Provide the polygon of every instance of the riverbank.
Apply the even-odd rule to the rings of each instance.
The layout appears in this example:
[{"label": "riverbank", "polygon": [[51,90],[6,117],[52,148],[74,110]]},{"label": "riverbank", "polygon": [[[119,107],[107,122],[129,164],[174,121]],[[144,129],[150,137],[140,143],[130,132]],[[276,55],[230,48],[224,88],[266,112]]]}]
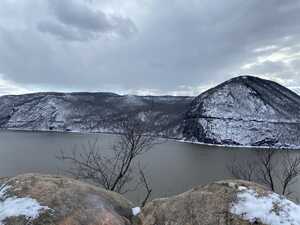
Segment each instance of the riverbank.
[{"label": "riverbank", "polygon": [[[185,143],[189,144],[207,146],[212,147],[233,148],[240,149],[238,148],[257,149],[269,149],[288,150],[300,150],[300,146],[259,146],[239,145],[218,144],[205,143],[203,142],[189,141],[183,140],[179,138],[159,137],[157,137],[168,141],[175,141],[181,143]],[[104,131],[90,131],[70,130],[66,131],[60,130],[52,130],[40,129],[36,130],[23,128],[24,129],[14,128],[9,128],[5,129],[1,128],[0,131],[6,131],[27,132],[33,132],[54,133],[64,133],[73,134],[71,133],[83,135],[89,134],[87,135],[97,134],[101,134],[116,135],[121,134],[115,132],[102,130]]]},{"label": "riverbank", "polygon": [[270,149],[287,150],[300,150],[300,146],[291,146],[287,147],[281,146],[257,146],[239,145],[231,145],[223,144],[225,145],[217,144],[213,144],[201,142],[196,142],[181,140],[177,140],[178,142],[183,143],[191,144],[196,145],[208,146],[213,147],[230,148],[235,148],[239,149],[243,148],[252,149]]}]

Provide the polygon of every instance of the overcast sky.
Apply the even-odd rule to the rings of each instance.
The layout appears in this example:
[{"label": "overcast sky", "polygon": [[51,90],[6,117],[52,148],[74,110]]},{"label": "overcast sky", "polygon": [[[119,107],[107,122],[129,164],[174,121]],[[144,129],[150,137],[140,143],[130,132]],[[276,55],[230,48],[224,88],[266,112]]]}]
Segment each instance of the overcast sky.
[{"label": "overcast sky", "polygon": [[205,89],[235,76],[243,74],[255,75],[274,80],[288,87],[300,87],[300,0],[228,0],[224,1],[214,0],[45,0],[0,0],[0,94],[16,94],[37,91],[108,91],[135,94],[161,94],[196,95]]}]

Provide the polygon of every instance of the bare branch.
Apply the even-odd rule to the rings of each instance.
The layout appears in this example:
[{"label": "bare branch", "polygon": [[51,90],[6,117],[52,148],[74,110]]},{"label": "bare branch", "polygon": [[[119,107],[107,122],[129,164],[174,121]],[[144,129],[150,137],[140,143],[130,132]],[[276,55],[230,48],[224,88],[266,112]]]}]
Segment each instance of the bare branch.
[{"label": "bare branch", "polygon": [[139,171],[140,173],[141,179],[142,185],[143,183],[145,190],[146,188],[146,194],[144,199],[141,204],[142,207],[144,207],[151,195],[152,191],[152,190],[149,185],[145,175],[143,171],[143,170],[140,169]]},{"label": "bare branch", "polygon": [[[71,155],[66,155],[62,150],[58,159],[69,162],[73,166],[67,171],[76,178],[89,180],[104,187],[103,188],[121,193],[136,190],[142,183],[147,192],[145,199],[143,202],[144,205],[150,196],[152,191],[147,181],[145,174],[140,168],[138,170],[136,163],[137,157],[143,154],[152,148],[156,144],[160,143],[155,136],[151,136],[150,133],[152,132],[148,124],[141,120],[135,117],[124,117],[115,129],[119,133],[117,142],[112,147],[111,154],[105,155],[101,150],[97,139],[93,142],[89,142],[85,145],[81,146],[80,153],[75,147]],[[135,179],[140,176],[139,180]]]},{"label": "bare branch", "polygon": [[300,173],[300,156],[292,154],[292,152],[288,150],[281,151],[279,150],[267,149],[269,150],[259,150],[257,153],[256,158],[251,161],[241,162],[234,160],[227,168],[230,173],[234,178],[241,179],[258,182],[268,186],[271,190],[280,194],[284,195],[289,196],[293,193],[290,189],[290,186],[295,183]]}]

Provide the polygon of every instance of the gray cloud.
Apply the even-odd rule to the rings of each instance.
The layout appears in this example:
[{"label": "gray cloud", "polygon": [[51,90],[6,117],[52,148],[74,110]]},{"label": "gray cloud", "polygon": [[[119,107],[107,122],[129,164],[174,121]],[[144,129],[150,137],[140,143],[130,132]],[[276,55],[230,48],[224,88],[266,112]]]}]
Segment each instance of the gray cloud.
[{"label": "gray cloud", "polygon": [[113,26],[109,20],[106,14],[101,11],[94,11],[89,8],[84,4],[78,4],[78,1],[74,0],[65,1],[57,0],[48,0],[50,7],[55,15],[58,19],[58,20],[67,25],[69,25],[80,29],[94,31],[98,31],[105,32],[111,30]]},{"label": "gray cloud", "polygon": [[127,17],[123,17],[119,15],[110,15],[106,14],[100,10],[94,10],[90,7],[83,1],[73,0],[66,1],[56,0],[48,0],[48,3],[50,11],[53,14],[56,21],[50,21],[48,20],[39,22],[37,26],[38,30],[42,32],[52,34],[64,40],[79,41],[86,41],[92,39],[97,39],[101,35],[121,35],[126,37],[129,36],[137,30],[134,23]]},{"label": "gray cloud", "polygon": [[84,33],[79,30],[73,29],[66,26],[62,24],[56,22],[50,21],[41,21],[37,26],[38,30],[44,33],[48,33],[57,36],[59,39],[69,41],[67,40],[81,41],[85,41],[96,38],[95,34],[94,34],[90,32],[86,32]]},{"label": "gray cloud", "polygon": [[[292,86],[300,86],[299,66],[300,24],[300,2],[292,0],[271,0],[267,1],[255,0],[250,1],[230,0],[223,2],[218,1],[168,0],[132,0],[124,1],[118,0],[88,1],[80,0],[60,1],[56,0],[42,1],[35,7],[36,1],[30,0],[11,1],[3,0],[0,4],[0,73],[5,74],[6,78],[25,86],[33,85],[53,90],[99,90],[118,91],[134,90],[138,91],[157,90],[161,93],[183,93],[182,87],[186,87],[191,93],[240,74],[254,74],[273,79]],[[4,8],[9,8],[11,13],[4,12]]]}]

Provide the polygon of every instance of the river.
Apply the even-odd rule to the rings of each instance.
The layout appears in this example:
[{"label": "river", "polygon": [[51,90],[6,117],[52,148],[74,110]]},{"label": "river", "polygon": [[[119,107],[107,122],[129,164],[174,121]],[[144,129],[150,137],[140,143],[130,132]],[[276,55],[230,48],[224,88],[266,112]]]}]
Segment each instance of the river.
[{"label": "river", "polygon": [[[152,198],[161,197],[165,197],[183,192],[195,186],[208,183],[213,181],[231,178],[231,176],[227,169],[228,166],[234,159],[242,161],[248,160],[255,156],[255,149],[243,148],[218,147],[177,142],[173,140],[167,140],[154,147],[139,158],[140,163],[145,170],[151,186],[153,190]],[[62,149],[67,155],[73,151],[81,151],[83,145],[98,140],[99,150],[107,152],[111,151],[111,146],[115,141],[117,137],[113,135],[105,134],[89,134],[67,133],[45,132],[2,131],[0,133],[0,176],[13,176],[18,174],[32,172],[52,174],[63,174],[65,170],[69,166],[56,158]],[[134,201],[140,201],[143,197],[143,190],[127,193],[127,197]],[[299,190],[300,185],[297,183],[295,190]],[[292,154],[299,154],[296,149]]]}]

